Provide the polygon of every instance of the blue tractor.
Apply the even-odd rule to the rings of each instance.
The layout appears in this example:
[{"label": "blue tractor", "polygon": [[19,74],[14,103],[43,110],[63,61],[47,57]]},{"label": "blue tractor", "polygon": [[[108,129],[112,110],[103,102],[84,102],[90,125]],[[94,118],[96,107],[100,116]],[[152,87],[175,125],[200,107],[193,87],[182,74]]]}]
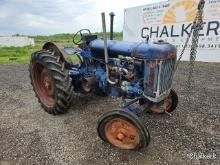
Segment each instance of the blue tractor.
[{"label": "blue tractor", "polygon": [[[32,85],[37,97],[43,108],[47,112],[54,115],[64,113],[70,107],[74,92],[83,93],[93,93],[104,96],[109,95],[122,98],[122,104],[118,109],[110,111],[103,115],[98,122],[97,128],[98,134],[102,140],[122,149],[137,149],[147,147],[150,141],[150,135],[147,129],[142,123],[138,117],[142,114],[143,109],[155,113],[169,113],[176,109],[178,102],[178,98],[176,93],[172,88],[172,81],[175,70],[176,58],[176,48],[172,45],[164,41],[160,41],[152,43],[144,42],[134,42],[116,41],[111,39],[107,41],[105,21],[105,16],[102,12],[103,31],[104,39],[99,39],[87,29],[82,29],[74,35],[73,40],[75,47],[60,47],[56,42],[50,42],[46,43],[41,50],[33,53],[31,57],[29,70]],[[79,63],[73,63],[70,58],[70,54],[78,57]],[[139,107],[134,103],[139,103]],[[112,23],[110,28],[113,29]]]}]

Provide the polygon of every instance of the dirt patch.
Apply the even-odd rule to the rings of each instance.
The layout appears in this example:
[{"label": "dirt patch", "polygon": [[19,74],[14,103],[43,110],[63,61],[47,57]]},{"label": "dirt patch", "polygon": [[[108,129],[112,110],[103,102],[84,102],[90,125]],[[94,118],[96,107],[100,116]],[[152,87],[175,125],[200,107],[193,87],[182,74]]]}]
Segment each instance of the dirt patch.
[{"label": "dirt patch", "polygon": [[[187,65],[182,63],[175,76],[173,85],[179,96],[180,101],[177,110],[173,113],[171,117],[167,115],[161,115],[145,114],[141,118],[145,125],[150,131],[152,139],[148,148],[137,151],[128,151],[120,150],[102,142],[99,138],[96,132],[96,125],[99,117],[104,113],[116,107],[120,104],[120,100],[109,97],[107,98],[98,97],[91,94],[85,95],[77,94],[71,108],[68,113],[60,116],[52,116],[44,112],[34,95],[30,83],[28,72],[28,65],[4,65],[0,64],[0,96],[1,100],[0,105],[0,164],[80,164],[84,165],[93,164],[144,164],[219,164],[220,140],[220,124],[219,120],[220,98],[220,64],[197,63],[196,67],[195,86],[190,98],[194,101],[192,105],[189,105],[186,99],[186,93]],[[203,157],[211,154],[212,157]]]}]

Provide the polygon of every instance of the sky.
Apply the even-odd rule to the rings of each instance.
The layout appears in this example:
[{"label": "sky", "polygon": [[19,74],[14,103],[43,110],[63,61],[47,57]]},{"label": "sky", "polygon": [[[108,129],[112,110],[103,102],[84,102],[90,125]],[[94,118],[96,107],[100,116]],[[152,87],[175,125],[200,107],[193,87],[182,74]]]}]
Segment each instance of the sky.
[{"label": "sky", "polygon": [[138,6],[162,1],[164,0],[0,0],[0,35],[24,34],[25,35],[48,35],[60,33],[73,33],[83,28],[89,28],[93,32],[98,32],[102,31],[101,20],[101,12],[106,12],[106,19],[107,27],[109,27],[109,13],[113,11],[116,15],[114,25],[114,30],[119,32],[123,30],[124,14],[124,9],[126,8]]}]

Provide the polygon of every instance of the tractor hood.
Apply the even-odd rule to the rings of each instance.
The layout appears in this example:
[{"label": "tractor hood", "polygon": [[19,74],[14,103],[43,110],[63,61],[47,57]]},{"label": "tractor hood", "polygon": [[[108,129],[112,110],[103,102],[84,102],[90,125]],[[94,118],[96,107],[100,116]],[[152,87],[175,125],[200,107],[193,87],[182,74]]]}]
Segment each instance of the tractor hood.
[{"label": "tractor hood", "polygon": [[[144,59],[161,59],[176,58],[176,47],[168,43],[162,41],[151,43],[139,42],[132,42],[120,41],[108,40],[107,45],[109,57],[115,57],[118,55],[120,55],[132,57]],[[92,56],[98,57],[100,58],[104,58],[104,41],[100,39],[96,39],[98,40],[95,40],[90,43],[90,47]]]}]

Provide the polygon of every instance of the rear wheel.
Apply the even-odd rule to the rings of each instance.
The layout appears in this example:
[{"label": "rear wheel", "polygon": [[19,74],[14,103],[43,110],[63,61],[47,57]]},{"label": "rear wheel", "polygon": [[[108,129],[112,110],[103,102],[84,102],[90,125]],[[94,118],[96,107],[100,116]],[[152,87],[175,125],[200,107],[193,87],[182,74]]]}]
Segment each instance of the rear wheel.
[{"label": "rear wheel", "polygon": [[112,145],[121,149],[138,149],[142,148],[147,147],[150,141],[150,135],[149,133],[137,116],[130,112],[131,111],[118,110],[114,110],[109,112],[108,112],[101,117],[98,123],[98,125],[97,129],[99,136],[102,140],[111,144]]},{"label": "rear wheel", "polygon": [[54,53],[47,51],[43,50],[38,52],[33,53],[31,59],[29,67],[30,76],[32,85],[36,95],[39,101],[46,112],[56,115],[57,114],[63,113],[70,107],[73,95],[72,96],[73,90],[73,85],[72,87],[71,77],[69,77],[68,72],[68,71],[65,67],[65,62],[59,57],[61,56],[54,56]]}]

